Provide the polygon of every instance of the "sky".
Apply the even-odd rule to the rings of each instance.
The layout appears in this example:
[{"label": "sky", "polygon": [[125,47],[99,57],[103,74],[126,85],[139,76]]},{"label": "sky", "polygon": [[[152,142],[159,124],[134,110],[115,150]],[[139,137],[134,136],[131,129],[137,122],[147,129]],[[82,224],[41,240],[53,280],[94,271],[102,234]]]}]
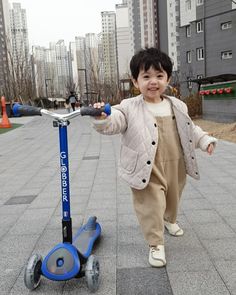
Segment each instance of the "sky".
[{"label": "sky", "polygon": [[101,11],[115,11],[115,5],[123,2],[120,0],[14,0],[9,0],[10,3],[16,2],[17,3],[21,3],[21,8],[26,10],[28,30],[30,46],[37,45],[49,47],[49,42],[56,42],[60,39],[64,39],[67,46],[70,41],[74,41],[75,36],[85,36],[86,33],[97,33],[101,32]]}]

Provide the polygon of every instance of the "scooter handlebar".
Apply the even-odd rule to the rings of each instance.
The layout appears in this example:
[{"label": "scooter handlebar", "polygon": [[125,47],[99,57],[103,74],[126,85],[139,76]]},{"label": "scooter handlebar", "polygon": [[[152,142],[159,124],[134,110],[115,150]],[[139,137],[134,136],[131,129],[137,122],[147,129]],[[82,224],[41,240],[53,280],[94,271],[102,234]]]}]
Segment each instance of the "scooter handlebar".
[{"label": "scooter handlebar", "polygon": [[32,106],[16,104],[13,107],[13,114],[17,116],[17,115],[30,116],[37,116],[46,115],[51,117],[59,121],[66,121],[75,117],[79,115],[84,116],[100,116],[102,112],[106,113],[108,115],[112,114],[111,113],[111,108],[110,104],[106,104],[105,106],[101,108],[87,107],[82,107],[78,110],[75,111],[68,114],[60,114],[49,111],[45,109]]},{"label": "scooter handlebar", "polygon": [[109,116],[111,113],[111,108],[110,104],[105,104],[105,106],[101,108],[87,107],[82,107],[80,110],[81,117],[82,116],[100,116],[102,113],[103,112],[107,114]]},{"label": "scooter handlebar", "polygon": [[17,115],[30,116],[40,116],[42,115],[41,110],[43,109],[38,107],[26,105],[14,104],[13,109],[12,107],[13,114],[17,116]]}]

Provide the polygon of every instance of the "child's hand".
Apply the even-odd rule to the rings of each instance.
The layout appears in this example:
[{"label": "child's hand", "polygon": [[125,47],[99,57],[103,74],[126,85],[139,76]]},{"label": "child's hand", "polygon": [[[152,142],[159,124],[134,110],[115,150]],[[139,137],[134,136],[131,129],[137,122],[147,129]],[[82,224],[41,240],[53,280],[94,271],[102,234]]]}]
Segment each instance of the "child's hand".
[{"label": "child's hand", "polygon": [[214,144],[212,143],[210,143],[207,148],[207,152],[209,155],[213,155],[212,154],[214,150]]},{"label": "child's hand", "polygon": [[[102,111],[101,116],[98,116],[94,117],[95,119],[100,120],[106,119],[107,115],[107,114],[103,112]],[[94,103],[93,107],[96,108],[100,108],[104,106],[106,104],[103,102],[96,102],[98,103]]]}]

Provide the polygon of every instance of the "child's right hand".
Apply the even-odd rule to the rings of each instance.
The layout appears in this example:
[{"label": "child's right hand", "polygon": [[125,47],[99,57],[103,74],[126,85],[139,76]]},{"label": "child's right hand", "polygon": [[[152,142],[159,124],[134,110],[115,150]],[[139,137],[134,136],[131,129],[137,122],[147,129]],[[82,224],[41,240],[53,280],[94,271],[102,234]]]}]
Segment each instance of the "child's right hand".
[{"label": "child's right hand", "polygon": [[[107,118],[107,114],[103,112],[102,111],[101,116],[99,116],[93,117],[97,120],[102,120]],[[98,103],[94,103],[93,107],[95,108],[99,108],[98,109],[102,107],[104,107],[105,103],[103,102],[99,103],[101,102],[96,102]]]}]

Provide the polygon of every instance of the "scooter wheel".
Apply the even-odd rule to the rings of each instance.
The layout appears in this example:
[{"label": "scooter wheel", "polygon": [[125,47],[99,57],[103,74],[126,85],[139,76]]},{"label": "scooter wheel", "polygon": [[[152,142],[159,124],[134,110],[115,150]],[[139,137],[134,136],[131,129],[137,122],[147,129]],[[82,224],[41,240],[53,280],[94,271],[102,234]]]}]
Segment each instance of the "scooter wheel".
[{"label": "scooter wheel", "polygon": [[29,259],[27,264],[25,268],[24,279],[25,286],[30,290],[33,290],[38,287],[39,284],[41,279],[41,273],[42,259],[41,255],[35,254],[34,253]]},{"label": "scooter wheel", "polygon": [[86,263],[85,270],[85,275],[88,288],[90,292],[94,292],[97,291],[99,284],[99,273],[100,267],[98,259],[93,255],[90,255]]}]

